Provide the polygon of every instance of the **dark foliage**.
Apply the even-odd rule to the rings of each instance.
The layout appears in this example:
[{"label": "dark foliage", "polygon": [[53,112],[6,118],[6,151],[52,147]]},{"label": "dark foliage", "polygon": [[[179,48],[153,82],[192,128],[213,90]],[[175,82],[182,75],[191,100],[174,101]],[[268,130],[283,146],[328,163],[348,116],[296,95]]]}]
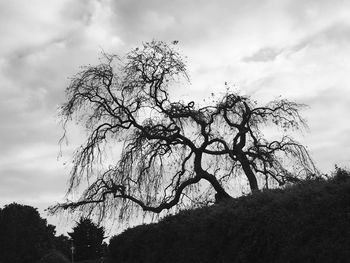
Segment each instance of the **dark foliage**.
[{"label": "dark foliage", "polygon": [[214,206],[190,211],[184,211],[177,215],[167,217],[157,224],[143,225],[130,229],[117,236],[113,237],[110,242],[110,249],[114,262],[132,263],[153,262],[181,263],[192,262],[211,263],[228,262],[232,263],[255,262],[349,262],[350,254],[350,173],[338,168],[335,177],[326,181],[322,179],[305,181],[284,189],[271,190],[227,201]]},{"label": "dark foliage", "polygon": [[70,260],[63,254],[60,251],[53,249],[47,253],[40,259],[39,263],[70,263]]},{"label": "dark foliage", "polygon": [[36,209],[30,206],[22,205],[14,203],[7,205],[0,211],[0,263],[28,263],[35,262],[41,258],[47,250],[53,246],[53,240],[55,232],[55,227],[51,225],[48,225],[46,220],[40,217],[40,215]]},{"label": "dark foliage", "polygon": [[54,248],[61,253],[67,258],[70,258],[71,256],[71,242],[70,238],[64,235],[58,235],[60,236],[55,236],[54,241]]},{"label": "dark foliage", "polygon": [[77,261],[93,259],[99,259],[103,254],[103,247],[104,231],[103,227],[100,227],[93,223],[90,219],[86,218],[81,218],[77,225],[73,228],[73,232],[68,233],[72,238],[75,249],[74,259]]}]

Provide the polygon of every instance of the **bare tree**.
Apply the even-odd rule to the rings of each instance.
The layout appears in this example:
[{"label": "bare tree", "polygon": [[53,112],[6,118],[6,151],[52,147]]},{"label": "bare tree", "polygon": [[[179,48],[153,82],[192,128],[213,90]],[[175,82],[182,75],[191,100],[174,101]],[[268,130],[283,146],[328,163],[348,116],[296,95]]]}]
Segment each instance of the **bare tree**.
[{"label": "bare tree", "polygon": [[[264,106],[259,106],[247,96],[241,96],[228,90],[221,98],[203,106],[193,101],[187,102],[171,100],[169,90],[174,84],[188,79],[185,62],[174,46],[163,42],[153,41],[131,51],[123,58],[104,54],[104,61],[96,66],[88,66],[75,76],[66,91],[67,101],[61,109],[64,127],[74,118],[86,127],[88,132],[86,143],[77,150],[74,157],[68,194],[72,193],[81,183],[84,178],[90,182],[78,201],[71,201],[51,207],[51,211],[62,209],[81,209],[85,211],[99,211],[101,216],[112,210],[118,212],[121,219],[137,210],[159,213],[190,201],[198,201],[213,200],[214,194],[217,200],[230,198],[229,190],[234,178],[238,176],[245,176],[252,192],[264,187],[268,187],[268,182],[274,181],[281,185],[299,180],[304,177],[314,174],[316,170],[306,148],[282,132],[306,128],[305,122],[298,112],[304,105],[286,100],[275,100]],[[105,146],[111,146],[122,148],[120,156],[113,166],[103,169],[97,164],[103,161],[107,152]],[[262,127],[277,125],[282,129],[280,140],[268,141],[261,130]]]}]

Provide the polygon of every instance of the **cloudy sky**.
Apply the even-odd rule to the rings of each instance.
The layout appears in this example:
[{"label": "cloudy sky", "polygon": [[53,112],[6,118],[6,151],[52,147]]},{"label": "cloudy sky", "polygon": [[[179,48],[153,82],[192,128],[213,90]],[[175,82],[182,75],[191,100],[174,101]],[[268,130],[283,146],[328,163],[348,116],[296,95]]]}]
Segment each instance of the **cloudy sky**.
[{"label": "cloudy sky", "polygon": [[191,83],[182,90],[185,96],[201,98],[221,89],[226,82],[258,100],[269,100],[280,96],[310,105],[303,114],[308,120],[310,131],[299,138],[308,148],[321,172],[329,173],[337,163],[341,166],[350,167],[350,123],[349,119],[350,107],[350,1],[306,0],[143,0],[0,0],[0,207],[14,201],[38,207],[41,212],[49,205],[63,199],[70,167],[63,165],[70,160],[70,153],[77,144],[79,133],[71,134],[70,144],[63,149],[63,157],[57,159],[59,152],[58,141],[63,132],[57,119],[57,106],[64,101],[64,89],[69,83],[69,77],[78,72],[80,66],[97,63],[101,51],[122,54],[145,41],[154,39],[168,41],[178,40],[180,49],[187,59]]}]

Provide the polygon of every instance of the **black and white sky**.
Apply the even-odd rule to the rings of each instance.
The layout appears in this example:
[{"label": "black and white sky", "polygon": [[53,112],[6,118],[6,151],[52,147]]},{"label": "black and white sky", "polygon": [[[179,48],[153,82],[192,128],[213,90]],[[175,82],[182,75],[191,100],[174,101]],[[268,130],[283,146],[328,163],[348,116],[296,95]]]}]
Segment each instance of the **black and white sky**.
[{"label": "black and white sky", "polygon": [[302,113],[307,118],[310,130],[298,139],[307,146],[320,170],[325,173],[331,172],[335,164],[349,167],[350,161],[350,78],[350,1],[334,0],[170,0],[10,0],[0,0],[0,183],[0,207],[14,201],[38,207],[41,211],[48,206],[63,199],[69,172],[70,154],[79,141],[80,132],[72,132],[69,145],[63,149],[63,157],[58,159],[59,149],[58,141],[63,132],[57,117],[57,106],[64,101],[64,89],[69,83],[69,78],[80,70],[79,66],[97,63],[102,50],[111,53],[122,54],[145,41],[154,39],[168,41],[179,40],[178,47],[187,58],[191,83],[181,90],[182,95],[201,99],[223,88],[225,82],[257,100],[268,101],[280,96],[311,106]]}]

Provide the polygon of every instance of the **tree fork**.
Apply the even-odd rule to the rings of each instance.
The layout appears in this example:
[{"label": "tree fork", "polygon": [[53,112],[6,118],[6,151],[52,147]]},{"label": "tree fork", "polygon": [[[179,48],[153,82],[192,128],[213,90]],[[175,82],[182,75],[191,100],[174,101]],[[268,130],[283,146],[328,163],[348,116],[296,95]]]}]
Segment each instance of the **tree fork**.
[{"label": "tree fork", "polygon": [[225,190],[221,185],[215,176],[202,169],[201,162],[202,154],[201,152],[197,152],[194,164],[196,173],[200,176],[199,177],[204,179],[206,180],[212,185],[216,192],[215,198],[217,203],[221,201],[221,200],[228,199],[232,198]]}]

